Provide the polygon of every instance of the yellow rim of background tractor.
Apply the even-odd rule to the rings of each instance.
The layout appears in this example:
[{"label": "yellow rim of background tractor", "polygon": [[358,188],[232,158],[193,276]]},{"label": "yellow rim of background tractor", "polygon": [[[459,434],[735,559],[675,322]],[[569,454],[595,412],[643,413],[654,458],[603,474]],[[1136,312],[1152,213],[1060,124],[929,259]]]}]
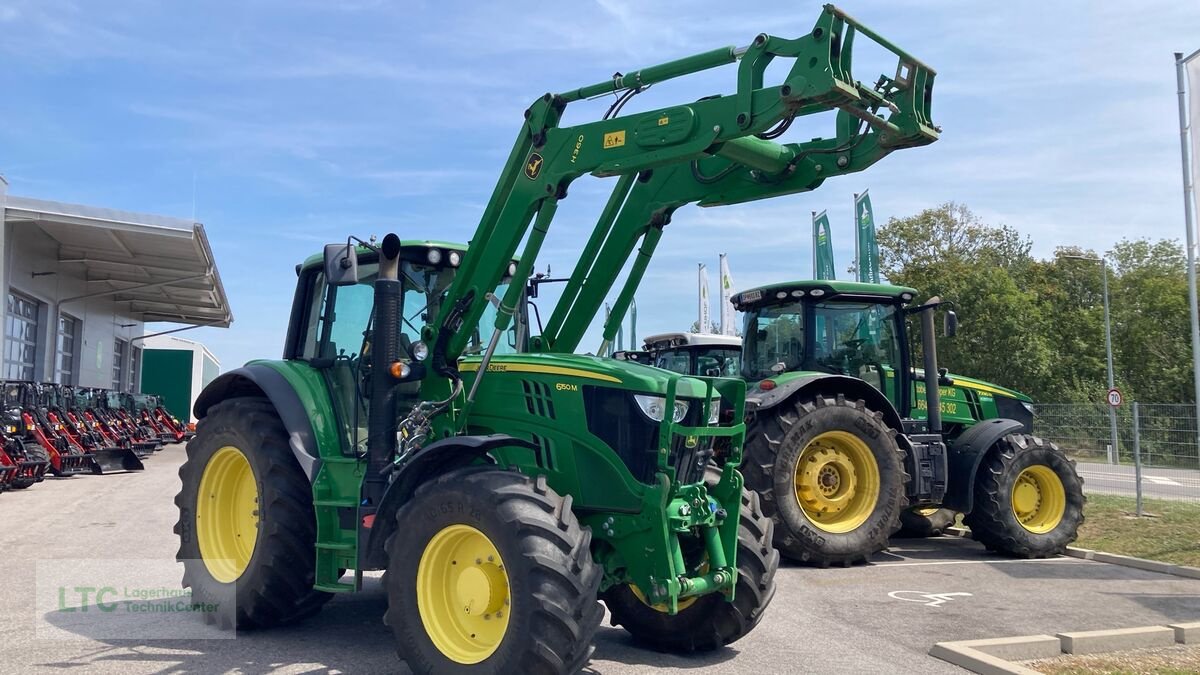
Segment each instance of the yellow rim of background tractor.
[{"label": "yellow rim of background tractor", "polygon": [[802,451],[795,469],[794,484],[797,501],[807,517],[818,529],[831,533],[848,533],[864,524],[876,507],[880,493],[880,474],[874,455],[863,440],[848,431],[830,431],[818,435]]},{"label": "yellow rim of background tractor", "polygon": [[1044,534],[1053,530],[1058,526],[1065,514],[1066,506],[1066,491],[1060,478],[1050,467],[1043,465],[1034,465],[1023,469],[1014,482],[1011,495],[1011,507],[1017,520],[1023,528],[1033,533]]},{"label": "yellow rim of background tractor", "polygon": [[928,518],[937,513],[940,509],[937,507],[931,507],[929,508],[923,508],[915,509],[915,513],[921,516]]},{"label": "yellow rim of background tractor", "polygon": [[257,538],[259,517],[258,488],[252,468],[245,454],[234,446],[223,446],[209,459],[202,472],[196,503],[196,529],[200,555],[210,575],[218,582],[229,583],[236,581],[246,570],[253,554]]},{"label": "yellow rim of background tractor", "polygon": [[416,584],[418,609],[425,631],[437,649],[450,660],[460,664],[476,664],[490,657],[502,643],[510,620],[511,602],[508,579],[501,556],[492,541],[480,530],[464,524],[455,524],[443,528],[432,537],[422,554],[418,566]]}]

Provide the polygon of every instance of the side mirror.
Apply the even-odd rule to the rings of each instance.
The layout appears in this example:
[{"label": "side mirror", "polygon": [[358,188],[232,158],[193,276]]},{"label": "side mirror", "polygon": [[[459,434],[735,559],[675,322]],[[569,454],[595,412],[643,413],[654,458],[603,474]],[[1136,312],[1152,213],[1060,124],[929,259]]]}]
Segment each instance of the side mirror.
[{"label": "side mirror", "polygon": [[957,334],[958,324],[957,314],[952,310],[947,310],[944,316],[943,324],[943,332],[945,337],[953,337]]},{"label": "side mirror", "polygon": [[324,270],[327,284],[338,286],[346,286],[358,284],[358,265],[357,254],[353,246],[346,244],[327,244],[324,248]]}]

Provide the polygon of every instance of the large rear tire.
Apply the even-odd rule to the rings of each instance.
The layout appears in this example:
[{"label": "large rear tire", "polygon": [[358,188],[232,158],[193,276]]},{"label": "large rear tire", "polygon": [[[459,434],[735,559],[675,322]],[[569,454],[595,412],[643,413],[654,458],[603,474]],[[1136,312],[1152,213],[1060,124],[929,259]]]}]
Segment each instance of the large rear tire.
[{"label": "large rear tire", "polygon": [[588,661],[603,611],[596,599],[603,572],[590,556],[591,530],[580,526],[572,510],[572,497],[561,496],[548,486],[544,476],[533,479],[518,473],[485,466],[455,470],[423,485],[396,514],[398,529],[387,543],[388,565],[384,582],[389,602],[384,622],[391,627],[399,655],[415,673],[507,673],[554,674],[578,672]]},{"label": "large rear tire", "polygon": [[289,448],[289,437],[271,403],[263,398],[232,398],[214,405],[199,423],[197,436],[187,445],[187,459],[178,472],[183,486],[175,501],[181,515],[174,529],[181,541],[176,559],[184,563],[183,587],[191,587],[193,602],[217,605],[215,612],[203,612],[206,621],[224,628],[265,628],[297,621],[317,612],[332,595],[314,590],[316,526],[311,487]]},{"label": "large rear tire", "polygon": [[989,451],[976,475],[973,511],[963,519],[975,538],[990,550],[1018,558],[1044,558],[1064,553],[1068,545],[1076,540],[1078,529],[1084,520],[1083,509],[1086,499],[1082,490],[1082,480],[1076,472],[1074,462],[1068,459],[1056,445],[1031,435],[1015,434],[1004,437]]},{"label": "large rear tire", "polygon": [[759,413],[749,434],[742,469],[748,486],[760,494],[764,511],[775,521],[775,544],[785,556],[795,561],[823,567],[858,562],[887,547],[888,538],[898,530],[900,514],[906,505],[904,452],[897,443],[894,431],[884,422],[882,413],[869,409],[863,400],[849,401],[839,394],[834,398],[821,397],[782,405]]},{"label": "large rear tire", "polygon": [[949,509],[913,507],[904,511],[900,515],[901,529],[895,536],[905,538],[924,538],[940,536],[953,525],[958,515],[956,511]]},{"label": "large rear tire", "polygon": [[[744,488],[741,501],[737,558],[738,578],[733,603],[720,594],[710,594],[685,605],[673,616],[658,608],[647,605],[629,585],[614,586],[602,596],[611,614],[610,624],[623,627],[640,643],[660,651],[678,653],[715,650],[738,640],[753,630],[759,623],[776,590],[775,577],[780,555],[773,545],[773,523],[762,511],[758,494]],[[705,479],[711,485],[717,482],[720,475],[710,468]]]}]

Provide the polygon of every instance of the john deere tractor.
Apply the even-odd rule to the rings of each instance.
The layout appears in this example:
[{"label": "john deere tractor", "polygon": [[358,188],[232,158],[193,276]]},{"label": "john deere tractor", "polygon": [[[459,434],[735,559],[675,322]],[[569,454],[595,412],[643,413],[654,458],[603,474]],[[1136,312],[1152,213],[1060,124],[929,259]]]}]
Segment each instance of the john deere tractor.
[{"label": "john deere tractor", "polygon": [[[614,353],[615,358],[641,362],[685,374],[739,376],[742,351],[742,338],[728,335],[691,333],[667,333],[646,337],[643,350]],[[940,376],[939,395],[941,399],[942,421],[947,438],[956,438],[968,428],[980,421],[1003,417],[1022,422],[1025,433],[1032,433],[1033,410],[1032,399],[1017,391],[974,378],[947,373]],[[952,509],[933,506],[914,506],[901,511],[899,537],[926,537],[939,535],[955,523],[958,513]],[[915,419],[926,419],[926,387],[919,370],[917,376],[908,378],[911,389],[910,415]],[[898,409],[901,402],[888,400]]]},{"label": "john deere tractor", "polygon": [[[832,281],[797,281],[751,289],[735,295],[732,302],[745,314],[745,340],[740,374],[749,384],[747,403],[748,437],[743,472],[776,524],[776,543],[786,556],[820,565],[849,564],[884,548],[904,518],[910,528],[920,529],[922,517],[933,527],[946,526],[944,513],[962,512],[974,538],[995,551],[1019,557],[1044,557],[1060,553],[1074,539],[1082,519],[1083,493],[1074,465],[1056,446],[1032,434],[1032,408],[1026,396],[981,381],[949,375],[937,365],[934,315],[941,303],[937,298],[913,307],[914,289],[887,285]],[[910,323],[919,325],[924,369],[916,368],[910,348]],[[945,314],[947,332],[954,333],[958,318],[949,310]]]},{"label": "john deere tractor", "polygon": [[[523,316],[525,283],[545,238],[572,181],[587,173],[618,180],[579,265],[621,270],[639,237],[652,248],[662,234],[665,217],[613,238],[614,217],[636,184],[653,184],[652,177],[721,173],[695,197],[715,206],[803,191],[829,176],[859,170],[895,148],[927,144],[937,137],[927,115],[933,74],[830,5],[809,32],[793,40],[759,34],[747,48],[722,48],[537,99],[530,108],[469,247],[386,235],[380,242],[343,241],[300,265],[282,360],[254,361],[213,381],[195,403],[198,428],[181,471],[179,553],[194,600],[219,607],[207,617],[228,627],[267,627],[311,616],[334,593],[357,591],[366,572],[382,569],[389,604],[385,617],[400,655],[415,672],[573,672],[586,663],[605,602],[614,622],[655,648],[681,652],[714,649],[741,638],[757,625],[774,593],[773,527],[736,469],[742,455],[745,383],[738,379],[685,376],[642,365],[569,353],[604,301],[587,272],[575,271],[548,325],[535,332]],[[618,114],[630,97],[661,81],[737,63],[736,92],[640,113]],[[896,77],[866,87],[848,72],[856,33],[901,55]],[[774,143],[796,116],[837,109],[837,137],[789,144]],[[568,103],[615,95],[602,120],[560,127]],[[775,59],[790,67],[782,83],[764,86],[766,66]],[[717,439],[726,450],[720,462],[711,462]]]}]

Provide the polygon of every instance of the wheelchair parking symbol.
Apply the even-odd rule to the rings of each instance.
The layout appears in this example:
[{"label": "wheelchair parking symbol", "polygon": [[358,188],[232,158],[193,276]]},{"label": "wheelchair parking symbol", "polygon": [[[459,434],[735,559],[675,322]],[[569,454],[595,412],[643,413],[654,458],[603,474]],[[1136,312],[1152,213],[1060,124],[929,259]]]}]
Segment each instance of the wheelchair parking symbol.
[{"label": "wheelchair parking symbol", "polygon": [[921,603],[926,606],[933,607],[937,607],[942,606],[956,597],[971,597],[972,593],[962,592],[940,593],[929,593],[921,591],[899,590],[888,593],[889,597],[898,600]]}]

